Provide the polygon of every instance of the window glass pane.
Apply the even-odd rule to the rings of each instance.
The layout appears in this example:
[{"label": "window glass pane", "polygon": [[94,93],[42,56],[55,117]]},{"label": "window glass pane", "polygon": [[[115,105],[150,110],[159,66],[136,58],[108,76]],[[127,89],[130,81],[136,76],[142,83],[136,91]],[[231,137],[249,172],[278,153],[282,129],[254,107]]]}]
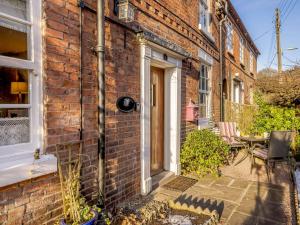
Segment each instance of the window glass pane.
[{"label": "window glass pane", "polygon": [[30,59],[29,54],[28,48],[29,32],[30,34],[29,29],[26,25],[24,25],[10,21],[4,25],[3,26],[3,21],[7,21],[4,19],[0,19],[0,55],[18,58],[21,59]]},{"label": "window glass pane", "polygon": [[200,116],[199,114],[200,118],[206,118],[207,117],[206,113],[207,115],[206,110],[206,106],[204,105],[200,106],[199,107],[199,112]]},{"label": "window glass pane", "polygon": [[29,102],[29,75],[27,70],[24,70],[4,67],[0,67],[0,107],[1,109],[1,104],[28,104]]},{"label": "window glass pane", "polygon": [[206,90],[205,85],[205,78],[201,78],[201,90],[204,91]]},{"label": "window glass pane", "polygon": [[208,19],[207,21],[208,10],[207,5],[201,1],[200,6],[200,21],[201,27],[202,29],[207,30],[208,26]]},{"label": "window glass pane", "polygon": [[205,104],[206,102],[206,94],[202,93],[199,95],[199,104]]},{"label": "window glass pane", "polygon": [[7,14],[11,16],[19,18],[19,19],[28,20],[28,12],[27,1],[25,0],[1,0],[0,3],[0,12]]},{"label": "window glass pane", "polygon": [[30,131],[29,110],[27,109],[1,109],[0,107],[0,146],[13,145],[15,144],[26,143],[30,142]]},{"label": "window glass pane", "polygon": [[[0,55],[18,58],[23,59],[30,59],[28,49],[28,40],[30,40],[29,36],[30,32],[30,26],[26,25],[3,18],[0,18]],[[27,9],[27,4],[28,4],[26,0],[0,0],[0,12],[16,18],[28,21],[28,17],[29,13]]]},{"label": "window glass pane", "polygon": [[234,93],[233,91],[234,97],[233,95],[234,99],[233,99],[235,103],[240,103],[240,96],[241,92],[240,94],[241,91],[240,86],[240,82],[236,81],[234,83]]}]

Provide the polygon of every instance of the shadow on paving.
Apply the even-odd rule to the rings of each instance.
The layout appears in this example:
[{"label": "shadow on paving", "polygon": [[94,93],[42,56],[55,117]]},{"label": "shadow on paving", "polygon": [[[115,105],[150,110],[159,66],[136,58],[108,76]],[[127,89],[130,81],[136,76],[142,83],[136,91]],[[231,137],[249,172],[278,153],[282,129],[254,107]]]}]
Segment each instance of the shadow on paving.
[{"label": "shadow on paving", "polygon": [[257,182],[253,182],[249,189],[240,203],[239,206],[230,218],[227,224],[230,225],[280,225],[295,224],[295,214],[293,198],[294,189],[289,177],[290,176],[286,165],[277,165],[270,176],[270,182],[266,183],[260,182],[261,173],[257,172],[261,170],[263,165],[254,164],[255,168],[254,169],[257,173]]},{"label": "shadow on paving", "polygon": [[224,208],[224,203],[223,201],[219,201],[219,203],[217,200],[209,199],[194,197],[190,195],[186,194],[182,194],[184,195],[180,195],[177,199],[174,200],[175,203],[186,204],[189,206],[193,206],[196,208],[200,207],[203,210],[207,209],[211,212],[214,210],[216,210],[219,214],[221,216],[223,212]]}]

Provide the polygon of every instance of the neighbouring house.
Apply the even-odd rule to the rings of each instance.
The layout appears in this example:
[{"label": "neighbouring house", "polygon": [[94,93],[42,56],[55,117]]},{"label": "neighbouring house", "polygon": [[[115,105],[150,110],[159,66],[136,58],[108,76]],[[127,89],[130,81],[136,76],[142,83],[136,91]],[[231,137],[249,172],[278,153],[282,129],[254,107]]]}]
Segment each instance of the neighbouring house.
[{"label": "neighbouring house", "polygon": [[[127,14],[117,1],[40,0],[3,0],[0,4],[0,186],[0,224],[52,224],[62,213],[60,189],[57,171],[57,151],[61,160],[67,159],[69,146],[76,155],[81,143],[84,157],[82,172],[82,191],[89,201],[96,201],[99,195],[99,190],[103,191],[106,207],[111,208],[122,202],[140,194],[146,195],[152,191],[152,177],[164,171],[180,175],[180,146],[190,130],[206,127],[210,121],[219,121],[221,112],[220,105],[222,83],[219,67],[219,20],[215,14],[216,1],[208,0],[167,0],[163,2],[154,0],[134,0],[130,1],[135,8],[133,22],[118,18]],[[230,19],[233,29],[233,55],[226,54],[226,68],[227,86],[232,82],[233,89],[235,80],[242,82],[239,87],[250,87],[256,75],[256,58],[259,53],[233,7],[229,4]],[[105,20],[103,30],[99,18],[101,3],[104,3]],[[117,102],[122,103],[125,108],[133,104],[133,111],[125,112],[117,107]],[[244,64],[240,66],[239,49],[243,49]],[[101,68],[101,54],[104,49],[104,77]],[[243,37],[243,48],[238,47],[238,34]],[[106,43],[104,48],[99,44],[102,34]],[[244,95],[246,103],[250,94],[248,88]],[[252,64],[247,62],[250,57],[249,49],[252,53]]]},{"label": "neighbouring house", "polygon": [[224,57],[225,63],[223,83],[223,95],[224,99],[238,104],[253,104],[253,94],[255,82],[257,78],[257,58],[260,54],[260,53],[254,42],[234,7],[230,1],[228,1],[228,20],[225,26],[226,37],[224,41],[225,43]]}]

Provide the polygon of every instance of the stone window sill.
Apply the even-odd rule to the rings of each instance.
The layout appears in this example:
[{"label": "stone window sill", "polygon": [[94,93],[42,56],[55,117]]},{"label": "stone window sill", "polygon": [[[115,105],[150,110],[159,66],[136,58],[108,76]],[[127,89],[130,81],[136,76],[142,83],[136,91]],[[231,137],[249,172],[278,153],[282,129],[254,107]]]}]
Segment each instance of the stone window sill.
[{"label": "stone window sill", "polygon": [[16,165],[7,169],[1,169],[0,172],[0,187],[3,187],[17,183],[34,178],[57,172],[57,158],[53,155],[48,154],[50,155],[41,155],[41,158],[38,160],[33,160],[33,159],[25,163],[21,163],[18,165]]},{"label": "stone window sill", "polygon": [[210,128],[209,127],[209,118],[199,118],[198,121],[198,128],[199,130],[204,129]]},{"label": "stone window sill", "polygon": [[201,24],[199,24],[199,30],[201,30],[204,35],[211,41],[214,43],[215,43],[215,40],[211,33],[207,30],[202,28]]},{"label": "stone window sill", "polygon": [[235,58],[232,51],[227,51],[228,55],[234,60],[235,60]]}]

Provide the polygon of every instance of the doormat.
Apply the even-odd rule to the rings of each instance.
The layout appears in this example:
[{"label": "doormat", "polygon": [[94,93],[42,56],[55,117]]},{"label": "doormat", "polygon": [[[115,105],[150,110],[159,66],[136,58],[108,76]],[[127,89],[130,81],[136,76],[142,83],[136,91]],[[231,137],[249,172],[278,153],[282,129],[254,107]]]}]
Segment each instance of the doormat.
[{"label": "doormat", "polygon": [[197,180],[190,178],[182,176],[178,176],[172,180],[164,185],[162,187],[166,189],[172,190],[179,191],[183,192],[192,186],[197,183]]}]

